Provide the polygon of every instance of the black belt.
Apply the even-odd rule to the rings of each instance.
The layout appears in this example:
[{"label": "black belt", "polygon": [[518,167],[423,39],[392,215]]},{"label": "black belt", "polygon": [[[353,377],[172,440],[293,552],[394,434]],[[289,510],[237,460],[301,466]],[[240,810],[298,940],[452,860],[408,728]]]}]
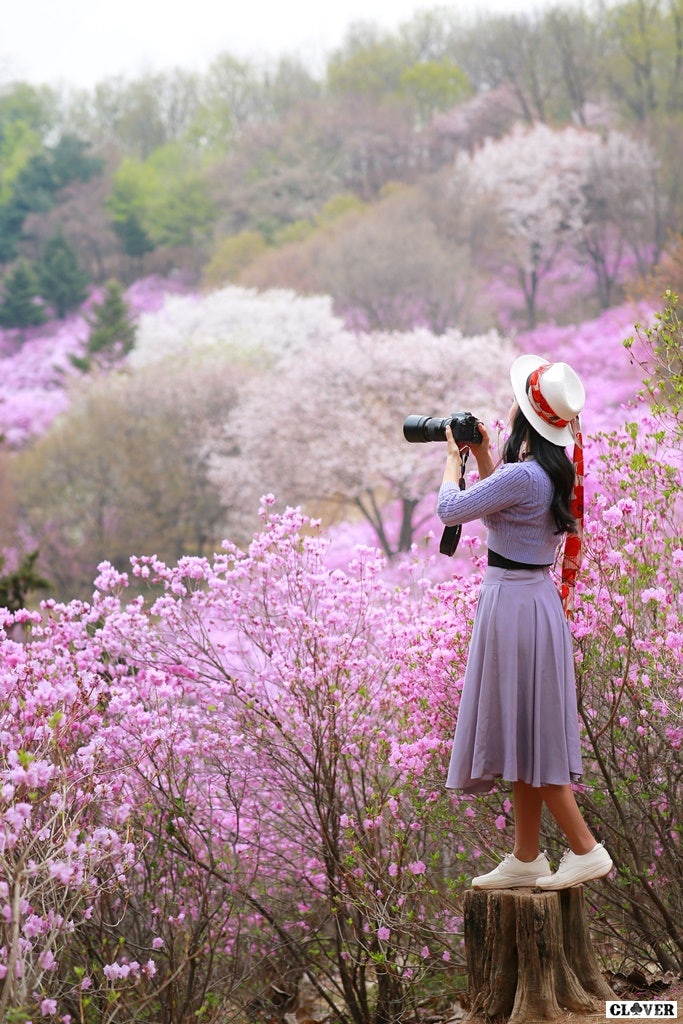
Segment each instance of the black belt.
[{"label": "black belt", "polygon": [[509,559],[488,548],[488,565],[495,567],[514,570],[536,570],[548,567],[545,565],[524,563]]}]

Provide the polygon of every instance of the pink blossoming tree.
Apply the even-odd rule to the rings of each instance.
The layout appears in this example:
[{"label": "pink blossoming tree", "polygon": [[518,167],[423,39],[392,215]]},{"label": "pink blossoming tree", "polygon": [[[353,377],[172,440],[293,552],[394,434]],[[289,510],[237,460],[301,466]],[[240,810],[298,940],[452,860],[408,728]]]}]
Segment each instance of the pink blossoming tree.
[{"label": "pink blossoming tree", "polygon": [[[493,278],[504,277],[523,295],[527,327],[536,327],[540,289],[552,275],[562,254],[568,254],[574,263],[585,263],[594,279],[602,308],[608,304],[628,251],[637,259],[642,270],[656,259],[662,243],[662,228],[665,220],[659,208],[656,159],[647,145],[614,130],[604,139],[596,132],[571,128],[556,131],[541,123],[530,128],[519,125],[501,139],[488,139],[470,154],[461,153],[455,162],[454,185],[458,198],[488,196],[498,217],[500,236],[489,262]],[[626,204],[630,215],[622,215]]]}]

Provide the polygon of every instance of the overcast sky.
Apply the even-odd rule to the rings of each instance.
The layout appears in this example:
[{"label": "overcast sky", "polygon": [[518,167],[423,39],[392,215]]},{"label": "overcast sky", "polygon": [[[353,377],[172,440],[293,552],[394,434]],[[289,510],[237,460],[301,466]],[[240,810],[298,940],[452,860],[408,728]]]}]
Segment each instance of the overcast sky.
[{"label": "overcast sky", "polygon": [[[190,0],[181,4],[176,0],[4,0],[0,24],[0,83],[18,79],[32,82],[90,87],[105,78],[120,74],[131,78],[140,73],[175,68],[202,70],[216,54],[228,51],[240,57],[261,60],[284,54],[296,54],[313,65],[342,41],[350,23],[363,19],[391,29],[411,19],[416,12],[441,6],[421,0],[222,0]],[[507,13],[538,10],[550,5],[550,0],[456,0],[451,4],[440,4],[471,16],[479,12]]]}]

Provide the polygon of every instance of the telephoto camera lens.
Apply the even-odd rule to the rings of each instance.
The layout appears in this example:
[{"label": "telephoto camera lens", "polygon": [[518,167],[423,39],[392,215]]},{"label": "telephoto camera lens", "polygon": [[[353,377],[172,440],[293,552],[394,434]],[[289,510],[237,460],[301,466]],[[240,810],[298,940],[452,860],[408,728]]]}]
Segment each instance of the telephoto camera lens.
[{"label": "telephoto camera lens", "polygon": [[454,439],[465,444],[480,443],[482,439],[481,434],[478,429],[478,420],[471,412],[457,412],[448,417],[441,418],[415,415],[407,416],[402,427],[405,440],[411,443],[425,443],[435,441],[446,441],[446,427],[450,424]]},{"label": "telephoto camera lens", "polygon": [[446,441],[445,428],[450,421],[448,417],[443,419],[417,415],[411,415],[406,418],[403,427],[404,438],[411,443],[424,443],[432,441]]}]

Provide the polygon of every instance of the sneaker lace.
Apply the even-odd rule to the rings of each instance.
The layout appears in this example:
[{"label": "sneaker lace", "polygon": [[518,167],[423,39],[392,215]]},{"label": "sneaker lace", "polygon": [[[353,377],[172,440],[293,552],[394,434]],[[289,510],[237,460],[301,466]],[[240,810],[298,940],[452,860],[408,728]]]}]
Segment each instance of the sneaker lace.
[{"label": "sneaker lace", "polygon": [[514,859],[514,853],[508,852],[504,857],[497,866],[497,870],[500,870],[512,860]]}]

